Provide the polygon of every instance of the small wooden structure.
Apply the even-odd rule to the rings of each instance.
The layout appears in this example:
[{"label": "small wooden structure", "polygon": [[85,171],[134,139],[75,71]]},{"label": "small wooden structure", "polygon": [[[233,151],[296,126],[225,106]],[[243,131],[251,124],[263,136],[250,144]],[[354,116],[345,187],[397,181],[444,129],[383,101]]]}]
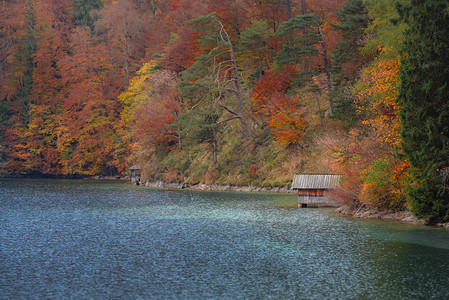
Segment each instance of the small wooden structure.
[{"label": "small wooden structure", "polygon": [[129,168],[129,169],[131,172],[131,182],[137,185],[140,184],[141,174],[141,169],[139,164],[136,164]]},{"label": "small wooden structure", "polygon": [[338,186],[341,176],[333,174],[298,174],[293,177],[292,189],[298,191],[298,207],[309,207],[332,206],[336,206],[327,196],[326,192],[333,189]]}]

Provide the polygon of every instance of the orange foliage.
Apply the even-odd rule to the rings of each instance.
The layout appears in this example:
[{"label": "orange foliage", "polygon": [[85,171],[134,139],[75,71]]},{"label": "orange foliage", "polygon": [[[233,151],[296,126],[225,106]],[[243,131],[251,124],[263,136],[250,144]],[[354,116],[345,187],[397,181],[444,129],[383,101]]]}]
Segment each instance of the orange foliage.
[{"label": "orange foliage", "polygon": [[71,36],[71,51],[72,55],[60,61],[61,67],[64,73],[63,77],[66,88],[66,94],[60,121],[58,147],[62,153],[61,158],[64,173],[73,174],[87,174],[92,175],[106,172],[106,170],[121,165],[114,161],[113,153],[115,148],[114,139],[116,139],[115,126],[114,122],[117,120],[119,108],[114,101],[105,95],[102,82],[107,82],[106,73],[108,66],[106,55],[107,51],[104,46],[93,41],[89,28],[76,28]]},{"label": "orange foliage", "polygon": [[[36,21],[35,35],[37,40],[37,48],[32,58],[34,67],[32,76],[33,84],[29,97],[31,101],[24,106],[26,120],[15,118],[10,120],[21,127],[17,130],[6,130],[5,137],[8,144],[7,153],[9,158],[8,167],[11,172],[20,173],[27,173],[38,172],[50,174],[61,174],[61,166],[59,162],[60,153],[57,147],[57,129],[59,125],[59,115],[63,98],[64,86],[61,79],[61,71],[57,64],[58,60],[67,55],[68,45],[67,37],[73,25],[70,13],[70,1],[63,0],[57,3],[49,2],[36,2],[33,10],[33,14]],[[12,106],[17,107],[24,104],[16,103]]]},{"label": "orange foliage", "polygon": [[399,58],[384,60],[377,60],[374,65],[366,69],[362,74],[359,85],[360,87],[357,92],[357,103],[359,112],[367,116],[362,122],[375,134],[375,137],[383,147],[398,147],[400,143],[400,121],[397,115],[398,109],[398,105],[396,101],[396,97],[399,80],[398,71],[399,73]]},{"label": "orange foliage", "polygon": [[288,71],[268,70],[263,77],[258,80],[254,85],[252,92],[253,108],[256,113],[263,115],[267,115],[267,106],[271,100],[273,93],[286,93],[291,86],[292,79]]},{"label": "orange foliage", "polygon": [[390,58],[381,56],[365,69],[355,89],[356,103],[359,114],[363,116],[360,129],[353,129],[350,133],[350,139],[337,151],[340,170],[345,176],[344,186],[360,199],[361,203],[379,208],[386,209],[402,208],[405,202],[404,188],[409,166],[408,162],[402,161],[395,156],[395,151],[399,151],[401,125],[398,116],[398,106],[396,102],[397,89],[399,82],[399,58]]},{"label": "orange foliage", "polygon": [[302,113],[298,107],[298,99],[295,97],[289,97],[285,94],[275,93],[272,98],[267,107],[270,116],[266,120],[267,124],[273,129],[273,134],[279,143],[287,145],[301,143],[306,124]]},{"label": "orange foliage", "polygon": [[305,129],[306,123],[298,105],[299,101],[298,97],[291,97],[286,94],[287,90],[291,87],[292,78],[287,71],[268,70],[264,76],[255,83],[252,96],[254,110],[257,115],[261,116],[268,125],[272,129],[272,133],[278,142],[285,145],[296,144],[300,143]]}]

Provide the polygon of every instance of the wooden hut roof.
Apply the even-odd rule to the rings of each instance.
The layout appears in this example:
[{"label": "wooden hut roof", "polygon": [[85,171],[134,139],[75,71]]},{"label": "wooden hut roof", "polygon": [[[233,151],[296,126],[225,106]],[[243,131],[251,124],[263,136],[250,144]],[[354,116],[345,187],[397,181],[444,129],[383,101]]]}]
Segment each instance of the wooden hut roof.
[{"label": "wooden hut roof", "polygon": [[140,165],[138,164],[137,164],[133,165],[133,166],[128,169],[130,170],[140,170]]},{"label": "wooden hut roof", "polygon": [[292,189],[296,190],[301,189],[331,189],[337,186],[341,177],[340,175],[328,174],[295,174],[292,185]]}]

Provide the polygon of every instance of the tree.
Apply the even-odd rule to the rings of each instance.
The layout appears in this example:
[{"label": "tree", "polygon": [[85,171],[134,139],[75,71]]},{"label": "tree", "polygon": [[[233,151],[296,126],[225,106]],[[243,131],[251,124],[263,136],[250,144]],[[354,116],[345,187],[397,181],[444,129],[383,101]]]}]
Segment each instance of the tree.
[{"label": "tree", "polygon": [[142,92],[151,94],[142,99],[135,109],[133,118],[135,123],[136,137],[137,141],[142,149],[146,148],[151,152],[157,150],[168,152],[175,149],[179,143],[179,138],[175,128],[170,126],[180,114],[181,102],[180,91],[176,88],[179,78],[175,72],[167,70],[158,70],[150,77],[147,83],[148,89]]},{"label": "tree", "polygon": [[68,54],[70,32],[74,25],[71,9],[71,0],[58,1],[38,2],[36,9],[37,22],[39,26],[39,37],[36,52],[33,57],[33,62],[35,66],[33,74],[33,87],[31,93],[32,103],[31,118],[27,134],[27,147],[32,155],[30,161],[33,171],[45,174],[61,174],[60,155],[57,145],[59,124],[62,108],[65,87],[62,78],[62,73],[58,62]]},{"label": "tree", "polygon": [[[269,27],[267,21],[252,20],[251,26],[245,29],[242,33],[240,37],[240,44],[244,50],[242,54],[244,56],[252,59],[247,64],[253,65],[257,65],[258,67],[259,78],[263,76],[264,70],[263,62],[268,60],[268,57],[271,52],[268,46],[268,41],[274,34]],[[258,63],[253,63],[255,59]]]},{"label": "tree", "polygon": [[103,7],[103,0],[74,0],[74,11],[73,13],[75,22],[77,26],[88,26],[92,29],[94,29],[94,24],[98,18],[98,10]]},{"label": "tree", "polygon": [[399,97],[400,117],[402,124],[402,149],[411,165],[411,172],[414,182],[408,189],[408,200],[414,213],[419,217],[431,218],[431,221],[449,221],[449,192],[448,185],[449,163],[449,103],[448,99],[449,91],[449,69],[447,65],[449,57],[449,3],[444,0],[427,0],[423,1],[411,0],[409,5],[400,5],[399,9],[402,17],[409,26],[405,36],[400,73],[401,84]]},{"label": "tree", "polygon": [[105,45],[99,44],[95,41],[90,31],[90,27],[79,27],[73,30],[70,43],[70,55],[58,62],[62,71],[65,88],[64,100],[58,136],[58,148],[61,154],[60,162],[64,174],[84,174],[88,175],[101,174],[115,174],[120,167],[120,162],[115,161],[114,152],[116,148],[115,142],[118,138],[115,124],[119,117],[120,104],[106,96],[104,92],[104,84],[107,84],[106,71],[110,66],[108,65]]},{"label": "tree", "polygon": [[33,84],[33,73],[34,67],[32,58],[37,48],[37,44],[35,28],[36,23],[33,8],[32,1],[27,1],[24,16],[25,14],[25,23],[23,27],[24,31],[22,35],[17,39],[17,43],[11,48],[12,52],[9,57],[13,64],[13,67],[9,75],[9,79],[4,87],[9,95],[8,97],[14,104],[14,112],[19,114],[21,119],[22,124],[26,125],[29,121],[29,113],[31,101],[30,95]]},{"label": "tree", "polygon": [[186,70],[194,64],[197,54],[200,52],[198,40],[199,38],[197,33],[192,31],[191,27],[181,27],[177,34],[173,34],[173,38],[171,44],[167,48],[163,57],[160,64],[163,68],[171,70],[179,73]]},{"label": "tree", "polygon": [[[18,36],[16,43],[11,46],[10,53],[5,53],[9,59],[11,64],[11,68],[9,74],[9,78],[2,87],[6,92],[6,98],[10,101],[1,103],[4,110],[2,114],[4,118],[8,117],[8,120],[4,119],[5,128],[0,129],[5,136],[6,146],[6,152],[9,157],[8,165],[10,170],[17,171],[24,171],[23,164],[29,156],[25,143],[25,135],[28,129],[28,125],[31,120],[31,92],[33,85],[33,70],[34,72],[33,56],[37,48],[37,44],[35,28],[36,22],[32,2],[28,1],[23,12],[19,16],[23,13],[24,19],[24,23],[21,29],[15,28],[15,33],[9,33]],[[7,22],[12,19],[12,15],[3,21]],[[10,115],[6,115],[8,110]]]},{"label": "tree", "polygon": [[99,14],[99,18],[95,23],[95,31],[100,38],[103,38],[117,67],[120,68],[127,84],[130,78],[130,74],[134,73],[138,68],[138,61],[145,56],[145,39],[148,28],[148,19],[144,17],[144,12],[139,11],[131,0],[124,0],[122,1],[114,1],[109,5],[102,9]]},{"label": "tree", "polygon": [[256,114],[264,120],[271,130],[273,135],[280,144],[286,145],[301,144],[306,124],[303,114],[299,106],[299,99],[295,96],[288,96],[287,91],[291,88],[292,78],[286,71],[270,70],[254,84],[252,96],[253,104],[253,108]]},{"label": "tree", "polygon": [[356,80],[359,75],[361,69],[368,59],[368,55],[364,54],[360,51],[366,41],[365,35],[365,31],[369,24],[370,18],[368,14],[368,10],[363,0],[348,0],[336,13],[338,18],[339,24],[331,24],[342,33],[343,38],[337,45],[336,49],[332,52],[334,59],[332,69],[333,74],[335,91],[335,112],[334,116],[348,124],[354,123],[357,117],[355,109],[353,97],[347,92],[350,85]]},{"label": "tree", "polygon": [[401,125],[398,115],[399,108],[396,100],[399,83],[399,58],[390,58],[389,54],[381,55],[389,50],[379,49],[380,53],[370,66],[363,70],[361,77],[354,90],[356,94],[356,101],[358,112],[361,117],[361,125],[358,131],[359,138],[368,150],[360,151],[365,157],[365,162],[369,165],[361,173],[363,179],[362,190],[360,196],[361,202],[383,209],[390,209],[403,208],[405,201],[405,179],[408,175],[408,162],[399,156],[400,136]]},{"label": "tree", "polygon": [[[300,84],[304,84],[305,81],[309,81],[314,72],[309,63],[311,59],[320,54],[323,56],[325,75],[326,73],[326,82],[330,114],[332,115],[333,111],[333,100],[331,95],[332,85],[330,74],[330,63],[328,58],[326,46],[323,33],[320,25],[321,21],[315,14],[307,14],[294,17],[283,23],[276,34],[281,38],[282,49],[277,54],[277,60],[280,65],[289,65],[287,64],[301,65],[303,69],[299,77]],[[317,45],[321,45],[322,53],[317,49]]]},{"label": "tree", "polygon": [[280,65],[299,64],[304,63],[305,59],[318,55],[319,53],[316,46],[319,42],[320,37],[316,29],[321,21],[313,14],[302,15],[297,16],[285,22],[283,22],[276,34],[281,40],[282,49],[277,54],[277,60]]},{"label": "tree", "polygon": [[[190,93],[194,91],[201,93],[205,93],[205,96],[215,102],[232,115],[227,120],[239,119],[242,129],[243,136],[248,136],[249,132],[242,89],[239,77],[233,42],[227,32],[221,21],[214,14],[210,14],[191,21],[189,24],[195,26],[195,30],[200,33],[200,43],[204,54],[198,57],[196,63],[183,73],[183,77],[184,81],[183,86],[185,92]],[[226,105],[224,96],[231,91],[237,98],[237,104],[235,108]],[[195,96],[193,98],[201,99]]]},{"label": "tree", "polygon": [[6,132],[8,146],[7,150],[9,167],[11,171],[19,173],[30,173],[34,172],[56,174],[60,172],[59,155],[57,148],[57,137],[58,119],[61,109],[63,90],[60,70],[57,65],[59,60],[67,54],[68,46],[68,35],[73,25],[70,13],[70,1],[49,1],[47,2],[37,2],[27,6],[26,19],[27,28],[25,38],[27,42],[23,44],[27,50],[22,52],[17,56],[18,60],[14,60],[15,70],[21,70],[16,78],[22,83],[26,82],[27,89],[19,86],[19,93],[27,103],[17,107],[18,102],[14,100],[11,108],[14,113],[10,120],[15,126]]},{"label": "tree", "polygon": [[242,1],[246,3],[242,6],[246,11],[246,13],[250,18],[267,22],[273,32],[277,32],[278,29],[281,23],[291,18],[293,13],[292,0],[277,0],[275,1]]}]

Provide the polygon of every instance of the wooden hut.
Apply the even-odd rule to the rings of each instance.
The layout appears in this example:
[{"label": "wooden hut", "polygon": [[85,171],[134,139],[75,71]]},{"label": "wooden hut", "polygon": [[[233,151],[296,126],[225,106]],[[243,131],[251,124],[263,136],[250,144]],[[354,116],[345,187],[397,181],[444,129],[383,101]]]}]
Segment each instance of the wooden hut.
[{"label": "wooden hut", "polygon": [[298,174],[294,176],[292,187],[293,190],[297,190],[298,194],[298,207],[303,207],[336,206],[327,196],[326,192],[335,188],[338,184],[340,180],[341,176],[332,174]]},{"label": "wooden hut", "polygon": [[139,165],[140,164],[136,164],[129,168],[129,169],[131,172],[131,182],[137,184],[137,185],[140,184],[141,174],[141,169]]}]

